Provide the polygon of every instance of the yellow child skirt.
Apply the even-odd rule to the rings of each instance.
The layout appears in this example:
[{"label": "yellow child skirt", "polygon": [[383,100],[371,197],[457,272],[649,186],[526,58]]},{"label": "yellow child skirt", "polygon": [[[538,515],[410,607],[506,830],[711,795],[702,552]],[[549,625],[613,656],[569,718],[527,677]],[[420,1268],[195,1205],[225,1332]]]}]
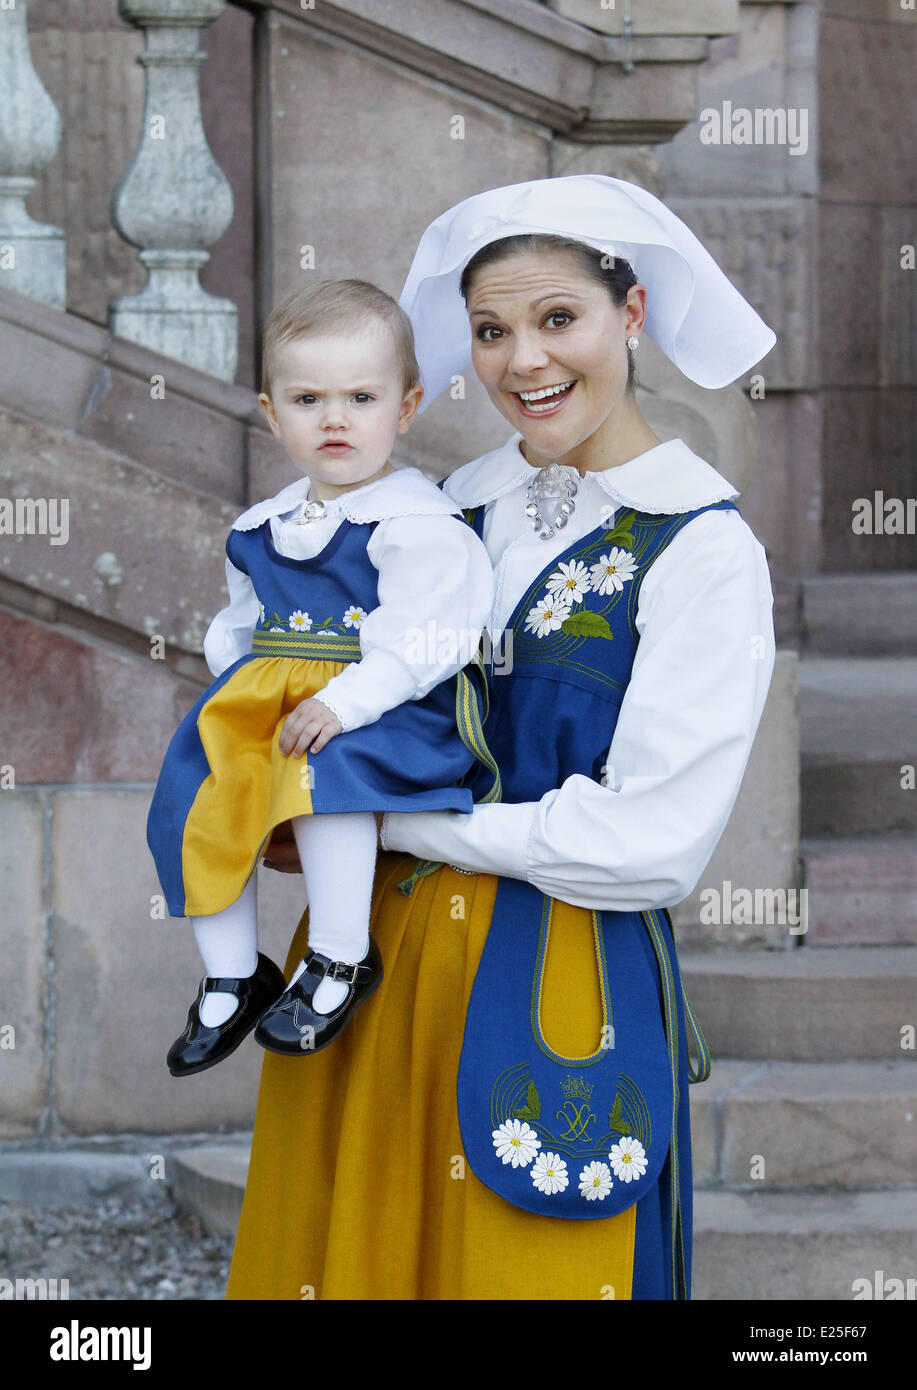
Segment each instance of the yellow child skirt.
[{"label": "yellow child skirt", "polygon": [[[417,882],[410,898],[395,887],[417,863],[412,856],[380,852],[370,926],[384,962],[384,981],[333,1045],[302,1058],[265,1054],[248,1180],[226,1295],[230,1300],[594,1300],[631,1298],[636,1207],[610,1218],[579,1221],[535,1215],[502,1200],[474,1176],[463,1157],[456,1103],[456,1082],[468,1000],[489,926],[499,879],[492,875],[465,875],[446,866]],[[577,1057],[593,1047],[602,1019],[589,910],[557,901],[545,968],[541,1023],[552,1048]],[[286,964],[287,979],[307,947],[307,912],[296,930]]]}]

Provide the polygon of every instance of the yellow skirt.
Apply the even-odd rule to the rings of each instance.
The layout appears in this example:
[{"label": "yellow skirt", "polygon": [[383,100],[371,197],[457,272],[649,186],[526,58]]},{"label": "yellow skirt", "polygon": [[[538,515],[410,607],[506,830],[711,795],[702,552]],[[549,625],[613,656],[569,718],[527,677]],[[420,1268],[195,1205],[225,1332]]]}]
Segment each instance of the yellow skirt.
[{"label": "yellow skirt", "polygon": [[[294,1058],[265,1053],[250,1168],[226,1296],[234,1300],[594,1300],[631,1298],[636,1207],[610,1218],[578,1221],[532,1214],[507,1203],[476,1179],[463,1158],[456,1104],[456,1082],[467,1004],[491,918],[498,882],[494,875],[464,875],[446,866],[417,883],[410,898],[395,887],[417,863],[412,856],[380,852],[370,928],[382,955],[385,978],[336,1042],[319,1052]],[[584,1055],[601,1029],[589,910],[556,902],[546,962],[542,1022],[550,1046],[570,1056]],[[287,979],[307,946],[307,913],[298,926],[287,960]]]},{"label": "yellow skirt", "polygon": [[184,824],[181,847],[182,879],[185,886],[184,914],[191,916],[213,914],[235,902],[253,873],[275,826],[312,810],[311,781],[308,753],[296,759],[281,754],[279,741],[285,719],[300,703],[323,689],[332,677],[345,669],[345,662],[264,656],[245,664],[209,698],[197,717],[197,729],[211,771],[199,787]]}]

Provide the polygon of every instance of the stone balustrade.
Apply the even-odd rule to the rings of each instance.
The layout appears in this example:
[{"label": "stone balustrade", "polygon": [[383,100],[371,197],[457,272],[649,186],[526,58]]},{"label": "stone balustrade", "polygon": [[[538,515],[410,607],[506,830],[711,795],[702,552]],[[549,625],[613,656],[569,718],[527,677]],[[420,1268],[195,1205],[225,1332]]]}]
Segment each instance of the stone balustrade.
[{"label": "stone balustrade", "polygon": [[[697,15],[679,7],[677,22],[659,20],[660,5],[672,15],[671,0],[641,0],[631,25],[629,9],[606,10],[598,0],[552,0],[536,8],[526,0],[427,0],[406,10],[385,0],[326,0],[311,6],[296,0],[247,0],[243,8],[260,61],[254,102],[261,122],[274,129],[287,113],[275,102],[278,35],[343,44],[351,51],[384,61],[521,119],[529,136],[572,142],[578,149],[648,145],[672,139],[695,114],[698,71],[708,56],[710,36],[730,33],[738,24],[738,0],[705,0]],[[113,66],[130,67],[128,25],[142,32],[143,108],[139,138],[102,215],[136,252],[147,279],[141,290],[108,299],[108,327],[112,333],[230,382],[250,375],[251,307],[235,282],[233,300],[206,292],[198,276],[232,222],[239,161],[224,146],[219,164],[209,145],[202,115],[200,34],[225,14],[227,0],[118,0],[121,31],[98,76],[109,93]],[[96,316],[86,285],[85,252],[98,275],[99,225],[85,224],[80,210],[71,209],[70,237],[88,238],[89,246],[70,245],[71,303],[67,299],[65,231],[33,220],[24,208],[26,198],[54,157],[61,138],[61,117],[33,67],[28,28],[28,0],[0,5],[0,225],[0,285],[57,307]],[[67,132],[84,156],[126,158],[109,133],[100,141],[96,120],[103,120],[98,97],[78,104],[79,129]],[[92,0],[83,13],[52,12],[42,0],[33,0],[37,26],[111,30],[120,21]],[[66,145],[57,175],[70,188],[77,168]],[[70,112],[71,88],[53,86],[58,102]],[[262,249],[270,255],[270,230],[258,216]],[[91,46],[63,62],[95,62]],[[110,296],[125,268],[121,263],[106,290]],[[118,121],[118,99],[104,119]],[[247,280],[260,284],[258,267],[252,266]],[[243,360],[239,363],[240,313]],[[225,52],[216,70],[225,73]]]},{"label": "stone balustrade", "polygon": [[13,289],[59,308],[65,307],[66,291],[65,239],[62,229],[33,221],[26,209],[25,200],[37,183],[37,175],[52,162],[61,140],[61,122],[57,108],[35,72],[30,52],[27,25],[27,0],[20,0],[11,7],[0,6],[0,153],[0,287]]},{"label": "stone balustrade", "polygon": [[[226,0],[119,0],[119,15],[145,33],[145,48],[138,58],[146,76],[142,134],[133,156],[111,195],[111,221],[123,238],[136,247],[148,279],[139,293],[114,300],[108,312],[111,332],[230,382],[236,376],[238,331],[236,305],[202,290],[197,273],[210,257],[205,248],[221,238],[233,218],[233,192],[209,149],[201,115],[198,71],[206,55],[198,49],[198,32],[222,15]],[[66,243],[64,230],[32,220],[24,202],[57,152],[62,134],[58,110],[34,70],[29,41],[27,0],[18,0],[11,6],[0,6],[0,245],[0,286],[66,309]]]},{"label": "stone balustrade", "polygon": [[127,241],[139,247],[139,258],[149,272],[147,282],[139,294],[117,299],[110,306],[111,331],[231,382],[236,378],[238,332],[237,311],[232,301],[207,294],[198,282],[198,272],[210,257],[204,248],[221,238],[233,218],[232,189],[210,152],[201,116],[198,70],[205,56],[198,48],[198,31],[221,16],[226,0],[119,0],[120,16],[145,31],[145,48],[138,60],[145,70],[146,82],[142,134],[133,157],[111,196],[112,223]]}]

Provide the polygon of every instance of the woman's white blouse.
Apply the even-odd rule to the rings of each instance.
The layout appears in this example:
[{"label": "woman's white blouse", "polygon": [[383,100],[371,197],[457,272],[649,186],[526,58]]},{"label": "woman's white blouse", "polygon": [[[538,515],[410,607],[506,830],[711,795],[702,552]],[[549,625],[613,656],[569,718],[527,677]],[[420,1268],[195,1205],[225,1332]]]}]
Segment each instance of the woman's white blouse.
[{"label": "woman's white blouse", "polygon": [[[475,652],[492,607],[493,577],[486,549],[461,517],[460,509],[415,467],[401,469],[325,503],[325,516],[315,521],[301,522],[310,483],[307,476],[241,515],[233,529],[248,530],[270,520],[273,541],[280,554],[292,559],[310,559],[323,550],[346,517],[354,522],[379,521],[367,545],[367,555],[378,572],[378,605],[353,630],[359,633],[361,660],[350,663],[315,696],[336,714],[345,733],[375,721],[382,713],[406,701],[422,699],[434,686],[467,664]],[[226,559],[229,605],[215,617],[204,639],[204,656],[215,677],[251,650],[254,627],[261,621],[259,602],[250,578]],[[321,622],[326,614],[308,616]]]},{"label": "woman's white blouse", "polygon": [[[577,773],[535,802],[478,806],[471,814],[454,811],[385,813],[382,846],[470,870],[517,878],[562,901],[595,909],[637,910],[674,905],[691,893],[717,845],[736,799],[765,701],[775,660],[771,583],[764,549],[736,510],[703,513],[686,524],[647,571],[640,592],[635,624],[640,636],[631,677],[607,751],[605,785]],[[539,540],[524,512],[526,486],[536,472],[520,452],[518,433],[498,450],[459,469],[445,484],[446,493],[464,507],[488,503],[483,537],[495,570],[495,599],[488,626],[498,664],[501,658],[500,635],[521,596],[549,561],[623,507],[661,514],[687,511],[738,494],[720,474],[679,440],[664,442],[625,464],[581,477],[574,468],[566,470],[578,482],[574,513],[551,540]]]}]

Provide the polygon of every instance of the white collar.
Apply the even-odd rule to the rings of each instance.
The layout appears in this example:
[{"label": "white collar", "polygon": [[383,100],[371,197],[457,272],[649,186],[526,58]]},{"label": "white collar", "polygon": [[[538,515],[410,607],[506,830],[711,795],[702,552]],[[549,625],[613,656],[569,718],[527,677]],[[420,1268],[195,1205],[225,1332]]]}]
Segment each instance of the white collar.
[{"label": "white collar", "polygon": [[[325,515],[339,515],[358,524],[404,515],[454,515],[460,512],[460,506],[448,497],[416,467],[405,465],[388,474],[325,503]],[[311,482],[307,475],[288,486],[274,497],[256,504],[241,515],[234,523],[233,529],[243,531],[254,529],[273,517],[295,512],[305,503]]]},{"label": "white collar", "polygon": [[[623,464],[603,470],[586,472],[585,478],[593,480],[617,503],[645,513],[665,514],[685,512],[738,495],[737,490],[705,460],[696,454],[679,438],[657,445]],[[463,508],[475,507],[504,495],[531,481],[539,471],[525,460],[518,447],[523,436],[517,432],[501,447],[459,468],[445,482],[443,490]],[[577,470],[571,467],[565,470],[582,483]]]}]

